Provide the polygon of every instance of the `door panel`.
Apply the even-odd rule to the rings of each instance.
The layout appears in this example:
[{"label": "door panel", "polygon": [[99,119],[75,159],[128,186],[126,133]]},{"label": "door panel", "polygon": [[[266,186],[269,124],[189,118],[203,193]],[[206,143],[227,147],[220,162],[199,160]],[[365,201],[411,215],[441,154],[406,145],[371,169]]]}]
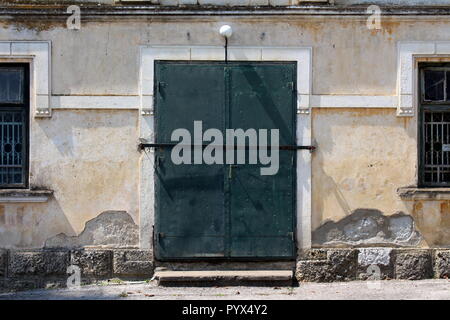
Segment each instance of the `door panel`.
[{"label": "door panel", "polygon": [[[157,148],[156,155],[156,232],[157,254],[160,259],[171,258],[219,256],[224,256],[225,250],[225,210],[223,186],[224,169],[222,165],[186,164],[175,165],[171,160],[171,148]],[[156,136],[157,143],[170,143],[172,131],[181,128],[189,129],[193,138],[193,122],[200,119],[203,123],[203,130],[210,128],[224,129],[224,80],[222,66],[178,64],[156,64],[157,83]]]},{"label": "door panel", "polygon": [[[293,237],[294,183],[295,153],[291,151],[279,151],[279,169],[276,175],[261,175],[260,168],[266,166],[259,164],[250,164],[236,165],[232,167],[233,176],[230,180],[230,199],[231,203],[230,214],[231,242],[230,255],[234,257],[292,257],[294,250]],[[245,130],[252,128],[261,129],[279,129],[280,145],[294,145],[293,91],[294,65],[249,65],[230,68],[230,89],[229,93],[230,107],[230,127],[234,129],[241,128]]]}]

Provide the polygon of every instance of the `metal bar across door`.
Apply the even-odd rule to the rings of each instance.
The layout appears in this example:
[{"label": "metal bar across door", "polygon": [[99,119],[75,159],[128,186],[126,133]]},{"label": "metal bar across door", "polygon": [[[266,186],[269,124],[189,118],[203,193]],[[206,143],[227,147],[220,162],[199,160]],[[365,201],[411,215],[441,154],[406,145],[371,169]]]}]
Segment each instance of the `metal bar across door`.
[{"label": "metal bar across door", "polygon": [[[185,145],[173,143],[140,143],[139,145],[139,149],[150,148],[169,148],[177,145],[182,146],[203,147],[207,147],[208,145],[209,144],[195,145]],[[283,145],[276,147],[280,150],[289,150],[293,151],[300,150],[308,150],[313,151],[317,148],[314,146],[309,146],[287,145]],[[250,146],[234,146],[232,147],[236,149],[240,149],[244,148],[246,149],[259,148],[271,148],[271,146],[270,145],[266,146],[261,146],[259,145],[254,147]],[[223,147],[223,149],[227,149],[231,147],[230,146],[224,145],[214,145],[214,147]]]}]

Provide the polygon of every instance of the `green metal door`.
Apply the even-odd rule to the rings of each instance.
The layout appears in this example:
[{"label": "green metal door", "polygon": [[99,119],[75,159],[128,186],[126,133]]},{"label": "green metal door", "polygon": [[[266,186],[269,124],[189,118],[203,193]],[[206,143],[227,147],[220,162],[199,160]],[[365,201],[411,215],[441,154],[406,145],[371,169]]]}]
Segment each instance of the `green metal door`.
[{"label": "green metal door", "polygon": [[[294,234],[295,186],[295,151],[279,151],[279,169],[277,174],[262,176],[260,172],[261,164],[194,164],[194,150],[192,154],[192,164],[174,164],[171,159],[172,147],[156,148],[155,161],[156,184],[155,247],[156,258],[162,260],[210,258],[232,259],[237,258],[293,258],[295,250]],[[155,67],[156,143],[171,144],[171,136],[174,130],[185,127],[194,138],[194,121],[202,121],[203,132],[210,128],[219,129],[225,135],[226,129],[279,129],[280,145],[295,145],[295,73],[296,67],[294,63],[227,63],[171,62],[157,61]]]}]

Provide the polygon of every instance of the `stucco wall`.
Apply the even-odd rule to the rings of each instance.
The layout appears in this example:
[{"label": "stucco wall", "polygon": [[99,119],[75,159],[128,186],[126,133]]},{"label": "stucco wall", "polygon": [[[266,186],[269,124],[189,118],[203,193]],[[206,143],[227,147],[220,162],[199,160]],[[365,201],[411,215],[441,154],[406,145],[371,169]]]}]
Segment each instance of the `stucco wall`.
[{"label": "stucco wall", "polygon": [[225,23],[231,24],[234,31],[228,45],[253,46],[311,46],[313,50],[313,94],[396,95],[396,85],[397,41],[449,40],[450,36],[449,23],[442,18],[423,17],[398,19],[391,17],[382,17],[382,30],[370,30],[366,28],[366,18],[347,17],[343,18],[291,17],[281,20],[277,18],[204,18],[195,20],[179,18],[172,22],[154,18],[152,22],[133,21],[123,22],[82,22],[81,30],[67,30],[64,23],[41,22],[43,23],[4,24],[0,31],[0,39],[5,40],[51,40],[53,53],[52,78],[53,82],[52,91],[56,95],[69,94],[103,95],[107,94],[124,95],[136,95],[138,91],[139,45],[223,45],[223,40],[218,33],[218,28]]},{"label": "stucco wall", "polygon": [[[312,117],[313,139],[318,148],[312,158],[312,218],[313,234],[320,228],[315,244],[324,245],[331,223],[338,223],[356,212],[359,218],[346,220],[335,228],[357,228],[359,221],[376,220],[375,237],[371,228],[368,238],[347,241],[347,245],[367,241],[405,245],[450,245],[450,236],[445,232],[448,210],[441,202],[428,202],[421,207],[399,199],[396,188],[416,183],[416,118],[398,118],[394,107],[378,105],[385,108],[365,109],[364,102],[356,108],[346,108],[346,104],[317,108],[324,98],[340,96],[395,96],[397,76],[397,42],[403,41],[450,40],[450,22],[438,17],[382,18],[382,30],[367,30],[365,17],[329,18],[291,16],[284,18],[207,17],[201,18],[159,18],[124,21],[82,22],[81,30],[67,30],[62,22],[4,22],[0,32],[1,40],[52,40],[52,95],[123,96],[137,96],[139,91],[139,45],[223,45],[223,40],[218,34],[219,25],[230,23],[235,31],[229,42],[230,46],[305,46],[313,48],[312,92],[314,96]],[[139,136],[137,105],[133,110],[53,110],[53,117],[46,119],[33,119],[31,141],[31,184],[54,189],[54,198],[45,204],[11,204],[0,206],[0,247],[38,247],[59,233],[74,236],[80,233],[88,221],[108,210],[124,210],[138,223],[139,156],[136,146]],[[341,244],[342,240],[331,233],[331,245]],[[436,229],[443,230],[440,236],[433,235]]]},{"label": "stucco wall", "polygon": [[[31,125],[30,170],[31,174],[30,181],[31,187],[49,188],[55,193],[48,203],[25,204],[0,204],[0,247],[42,247],[47,239],[60,233],[64,233],[68,236],[77,235],[83,231],[86,222],[109,210],[123,210],[132,217],[135,223],[139,222],[137,193],[139,179],[138,172],[137,129],[137,111],[101,111],[97,110],[81,111],[54,111],[53,118],[33,120]],[[102,233],[101,227],[96,232]]]},{"label": "stucco wall", "polygon": [[[413,221],[404,216],[410,214],[409,205],[400,199],[397,193],[397,188],[415,184],[417,151],[416,142],[416,122],[414,118],[397,118],[393,109],[352,109],[346,108],[334,109],[313,109],[313,135],[315,143],[319,146],[313,157],[313,240],[316,245],[371,242],[380,243],[389,242],[401,244],[420,244],[411,225]],[[395,222],[404,234],[392,234]],[[394,215],[398,219],[392,223],[389,218],[385,220],[382,215],[389,216]]]}]

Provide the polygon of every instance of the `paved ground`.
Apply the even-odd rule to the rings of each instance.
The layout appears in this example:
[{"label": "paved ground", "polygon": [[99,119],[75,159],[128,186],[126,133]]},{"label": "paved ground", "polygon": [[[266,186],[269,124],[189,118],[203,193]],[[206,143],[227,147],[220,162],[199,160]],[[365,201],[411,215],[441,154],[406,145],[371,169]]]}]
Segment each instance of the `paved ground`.
[{"label": "paved ground", "polygon": [[421,299],[443,299],[450,300],[450,280],[395,281],[368,282],[326,283],[306,283],[294,288],[278,287],[159,287],[153,282],[147,283],[137,282],[83,286],[78,289],[36,290],[12,294],[0,294],[0,300],[7,299],[101,299],[138,299],[161,300],[178,300],[191,299],[200,300],[205,299],[218,300],[225,299],[229,300],[242,299],[262,300],[266,299],[283,300],[293,299],[297,300],[318,299]]}]

